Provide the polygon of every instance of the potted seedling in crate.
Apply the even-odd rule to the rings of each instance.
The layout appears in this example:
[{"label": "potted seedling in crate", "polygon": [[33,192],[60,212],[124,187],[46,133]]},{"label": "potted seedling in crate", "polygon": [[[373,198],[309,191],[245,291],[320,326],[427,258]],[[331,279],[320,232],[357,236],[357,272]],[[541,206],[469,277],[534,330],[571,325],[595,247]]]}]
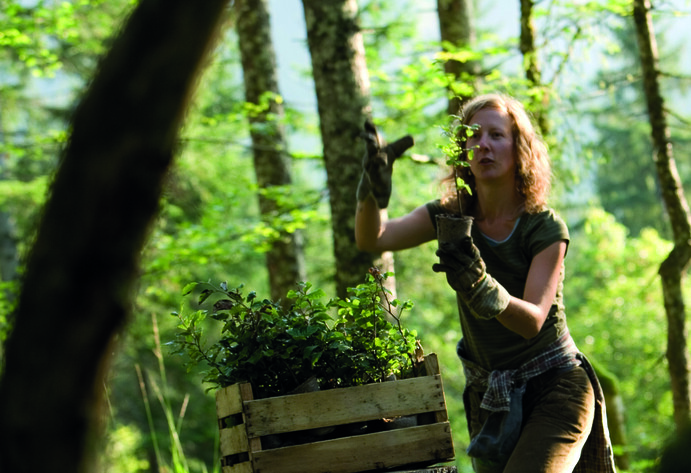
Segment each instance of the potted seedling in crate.
[{"label": "potted seedling in crate", "polygon": [[[373,267],[364,283],[350,289],[347,297],[324,300],[327,294],[305,282],[287,294],[290,305],[258,298],[253,291],[244,296],[241,288],[230,289],[224,284],[216,286],[207,283],[191,284],[186,287],[184,309],[174,314],[179,320],[179,331],[173,344],[177,351],[189,357],[191,364],[204,366],[203,379],[216,393],[223,473],[254,473],[260,471],[315,473],[326,471],[346,473],[384,469],[415,463],[435,463],[452,459],[454,454],[438,363],[433,353],[424,357],[415,333],[403,327],[401,315],[412,308],[412,302],[393,299],[383,283],[390,274],[382,274]],[[209,332],[213,322],[221,329]],[[414,422],[395,422],[412,417]]]},{"label": "potted seedling in crate", "polygon": [[[316,383],[320,389],[345,387],[383,381],[392,376],[404,377],[414,371],[417,342],[416,333],[403,327],[400,316],[412,307],[411,301],[389,300],[390,294],[382,285],[387,276],[373,268],[365,283],[350,289],[348,298],[324,301],[326,295],[322,289],[314,289],[309,282],[301,283],[287,294],[289,305],[258,298],[254,291],[243,296],[242,286],[230,290],[225,282],[218,286],[207,283],[193,283],[185,287],[186,309],[173,313],[179,320],[177,337],[173,343],[179,353],[188,355],[191,363],[204,366],[203,380],[213,388],[220,388],[239,382],[251,382],[256,397],[278,396],[305,389],[304,383]],[[218,331],[211,335],[207,319],[216,320]]]}]

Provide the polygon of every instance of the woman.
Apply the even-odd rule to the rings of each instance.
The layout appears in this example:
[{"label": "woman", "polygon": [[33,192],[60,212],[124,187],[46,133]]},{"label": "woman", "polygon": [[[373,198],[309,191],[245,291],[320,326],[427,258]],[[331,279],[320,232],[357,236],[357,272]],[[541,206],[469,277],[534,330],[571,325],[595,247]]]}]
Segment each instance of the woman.
[{"label": "woman", "polygon": [[[440,241],[434,271],[445,273],[448,284],[456,291],[463,337],[457,346],[466,377],[464,400],[471,441],[468,451],[477,472],[537,472],[614,471],[611,448],[604,425],[604,406],[598,384],[586,359],[578,352],[568,332],[563,303],[563,264],[569,241],[568,228],[546,203],[550,187],[550,166],[547,152],[522,105],[511,97],[495,94],[473,98],[462,109],[463,124],[476,128],[464,146],[473,153],[468,166],[459,166],[458,171],[472,191],[460,194],[462,213],[473,218],[471,236],[454,243]],[[386,147],[371,125],[363,175],[359,188],[355,234],[359,249],[374,252],[407,249],[437,238],[436,215],[453,213],[459,206],[453,169],[446,181],[451,184],[442,199],[422,205],[407,215],[388,221],[384,208],[388,202],[393,161],[408,148],[398,142]]]}]

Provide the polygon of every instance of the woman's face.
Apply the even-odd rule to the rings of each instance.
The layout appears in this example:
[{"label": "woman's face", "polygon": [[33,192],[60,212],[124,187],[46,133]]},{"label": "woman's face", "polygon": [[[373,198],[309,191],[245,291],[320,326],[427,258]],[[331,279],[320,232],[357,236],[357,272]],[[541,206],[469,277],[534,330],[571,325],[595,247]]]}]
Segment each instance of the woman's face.
[{"label": "woman's face", "polygon": [[470,168],[478,184],[484,181],[498,183],[504,180],[510,180],[512,184],[515,177],[516,160],[512,130],[512,118],[503,110],[487,108],[479,111],[468,121],[469,125],[478,125],[479,129],[468,139],[466,145],[467,149],[472,149],[472,158],[470,162]]}]

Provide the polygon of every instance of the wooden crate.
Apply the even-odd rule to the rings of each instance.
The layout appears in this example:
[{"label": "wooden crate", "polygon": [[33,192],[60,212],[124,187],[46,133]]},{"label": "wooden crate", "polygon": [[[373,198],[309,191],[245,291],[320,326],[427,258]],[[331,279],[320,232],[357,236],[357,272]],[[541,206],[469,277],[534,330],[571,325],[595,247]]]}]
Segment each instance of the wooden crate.
[{"label": "wooden crate", "polygon": [[[454,452],[441,377],[436,355],[431,353],[425,359],[423,376],[403,380],[254,400],[250,384],[237,384],[216,391],[216,401],[220,432],[220,447],[223,473],[351,473],[396,468],[409,465],[427,465],[453,460]],[[399,417],[416,420],[417,425],[356,434],[349,430],[344,436],[339,436],[339,431],[351,427]],[[315,428],[331,432],[323,437],[297,445],[271,447],[271,440],[279,436],[289,439],[298,437],[298,432],[315,432]]]}]

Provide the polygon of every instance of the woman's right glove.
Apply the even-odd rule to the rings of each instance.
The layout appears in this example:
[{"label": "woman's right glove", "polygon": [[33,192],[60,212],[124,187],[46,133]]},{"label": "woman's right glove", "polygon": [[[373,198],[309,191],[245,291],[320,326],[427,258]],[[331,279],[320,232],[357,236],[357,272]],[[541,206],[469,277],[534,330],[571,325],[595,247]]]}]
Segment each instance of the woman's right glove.
[{"label": "woman's right glove", "polygon": [[364,126],[364,136],[366,143],[366,151],[363,161],[363,172],[357,190],[357,201],[363,201],[372,193],[380,209],[387,208],[392,190],[392,171],[394,161],[408,149],[414,145],[414,140],[409,134],[392,143],[387,145],[379,134],[374,124],[367,120]]},{"label": "woman's right glove", "polygon": [[467,237],[458,242],[443,241],[439,243],[439,248],[436,253],[441,262],[433,265],[432,269],[436,272],[445,272],[448,283],[468,306],[475,317],[488,320],[497,316],[507,308],[511,297],[507,290],[487,273],[485,264],[471,237]]}]

